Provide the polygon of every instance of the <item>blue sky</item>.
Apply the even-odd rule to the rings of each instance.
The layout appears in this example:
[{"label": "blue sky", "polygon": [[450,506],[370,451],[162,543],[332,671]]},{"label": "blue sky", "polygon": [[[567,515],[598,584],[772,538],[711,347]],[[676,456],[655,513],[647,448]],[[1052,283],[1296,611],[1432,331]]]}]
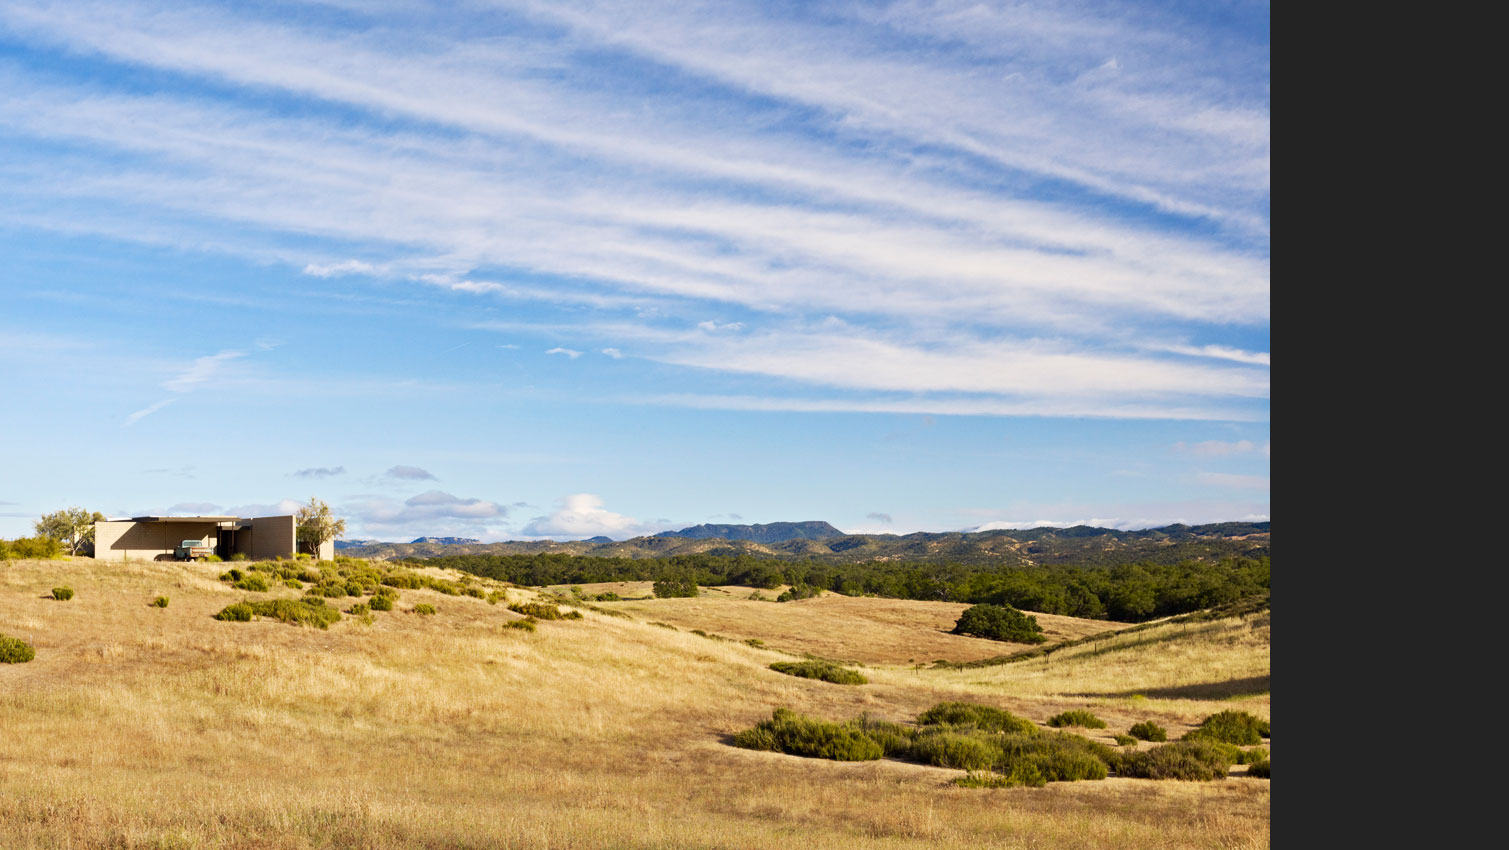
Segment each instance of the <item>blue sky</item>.
[{"label": "blue sky", "polygon": [[0,7],[0,386],[0,537],[26,534],[40,513],[74,503],[110,514],[275,512],[317,495],[348,519],[348,537],[392,539],[447,533],[486,539],[625,537],[698,523],[826,519],[846,531],[895,532],[1085,522],[1122,527],[1269,518],[1269,44],[1267,3],[717,2],[196,2],[10,0]]}]

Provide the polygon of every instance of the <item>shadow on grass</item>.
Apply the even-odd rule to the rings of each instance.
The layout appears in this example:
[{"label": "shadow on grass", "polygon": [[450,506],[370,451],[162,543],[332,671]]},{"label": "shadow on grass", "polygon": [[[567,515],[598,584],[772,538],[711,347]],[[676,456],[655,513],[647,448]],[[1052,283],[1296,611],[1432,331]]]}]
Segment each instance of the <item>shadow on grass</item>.
[{"label": "shadow on grass", "polygon": [[1271,690],[1270,675],[1233,679],[1220,682],[1201,683],[1181,686],[1114,692],[1082,693],[1070,695],[1081,698],[1124,698],[1140,695],[1153,699],[1223,699],[1236,696],[1247,696],[1265,693]]}]

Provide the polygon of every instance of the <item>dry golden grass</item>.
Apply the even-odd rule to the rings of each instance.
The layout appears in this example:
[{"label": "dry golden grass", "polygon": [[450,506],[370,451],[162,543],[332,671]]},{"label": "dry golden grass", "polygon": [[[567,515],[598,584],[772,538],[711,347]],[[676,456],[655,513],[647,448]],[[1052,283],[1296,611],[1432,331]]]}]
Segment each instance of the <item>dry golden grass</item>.
[{"label": "dry golden grass", "polygon": [[[825,591],[816,598],[779,603],[749,600],[756,588],[711,588],[696,598],[649,599],[605,604],[646,619],[663,621],[679,627],[696,628],[737,639],[759,638],[773,648],[862,664],[930,663],[936,660],[971,661],[1028,649],[1031,645],[1001,642],[949,633],[968,604],[845,596]],[[1105,622],[1048,614],[1034,613],[1050,642],[1083,637],[1110,628]],[[599,585],[581,585],[584,593],[616,592],[623,596],[644,596],[650,594],[650,582],[627,582]],[[758,591],[773,600],[780,589]]]},{"label": "dry golden grass", "polygon": [[[725,738],[782,706],[835,719],[865,711],[902,720],[940,699],[972,694],[1043,720],[1071,689],[1121,689],[1107,660],[1119,652],[1064,661],[1075,670],[1057,678],[1018,665],[961,672],[883,668],[874,686],[843,687],[776,674],[765,667],[780,654],[592,613],[580,621],[542,622],[535,634],[502,627],[514,614],[479,600],[406,589],[398,611],[378,615],[370,627],[346,618],[325,631],[271,622],[221,623],[212,614],[246,595],[214,580],[222,565],[73,561],[0,563],[0,631],[34,643],[37,660],[0,668],[0,848],[166,848],[633,847],[637,848],[1256,847],[1268,844],[1268,782],[1174,783],[1122,780],[991,791],[951,787],[957,772],[891,761],[841,764],[736,749]],[[1136,685],[1179,680],[1155,662],[1151,645],[1119,651],[1145,654],[1152,669]],[[830,619],[831,601],[760,606],[810,610],[814,626]],[[63,579],[79,592],[69,603],[40,598]],[[1184,659],[1220,663],[1214,639]],[[440,609],[432,618],[400,613],[421,600]],[[166,610],[148,604],[163,593],[173,599]]]}]

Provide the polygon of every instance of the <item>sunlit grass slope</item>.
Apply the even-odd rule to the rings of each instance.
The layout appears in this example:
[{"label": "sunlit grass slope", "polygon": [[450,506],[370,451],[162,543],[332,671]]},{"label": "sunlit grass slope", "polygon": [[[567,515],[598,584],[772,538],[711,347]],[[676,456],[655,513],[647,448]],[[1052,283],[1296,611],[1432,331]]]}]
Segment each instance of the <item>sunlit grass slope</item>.
[{"label": "sunlit grass slope", "polygon": [[[917,670],[905,665],[865,668],[872,685],[844,686],[780,675],[766,666],[790,655],[659,627],[658,601],[626,620],[586,610],[582,620],[541,621],[534,633],[505,626],[521,616],[480,599],[403,589],[399,605],[365,625],[350,615],[324,631],[270,621],[220,622],[212,614],[245,597],[298,596],[292,588],[251,595],[215,580],[223,566],[71,560],[0,563],[0,633],[24,638],[37,648],[35,661],[0,667],[0,847],[573,848],[1257,847],[1268,842],[1268,781],[1186,783],[1123,779],[998,790],[953,788],[958,772],[893,761],[838,763],[737,749],[727,739],[783,705],[815,716],[845,718],[864,711],[902,721],[940,699],[969,698],[1009,707],[1040,723],[1063,707],[1092,707],[1118,731],[1134,718],[1193,724],[1212,702],[1151,693],[1190,684],[1189,665],[1208,664],[1222,676],[1266,672],[1266,625],[1233,624],[1229,633],[1186,635],[1097,655],[1091,646],[1041,662],[971,670]],[[814,632],[832,617],[822,605],[745,602],[761,611],[809,609]],[[78,593],[67,603],[42,597],[64,582]],[[1241,707],[1267,716],[1267,697],[1242,700]],[[421,601],[438,608],[433,617],[405,613]],[[513,601],[535,598],[533,591],[513,588]],[[1149,695],[1144,701],[1120,695],[1133,688]]]}]

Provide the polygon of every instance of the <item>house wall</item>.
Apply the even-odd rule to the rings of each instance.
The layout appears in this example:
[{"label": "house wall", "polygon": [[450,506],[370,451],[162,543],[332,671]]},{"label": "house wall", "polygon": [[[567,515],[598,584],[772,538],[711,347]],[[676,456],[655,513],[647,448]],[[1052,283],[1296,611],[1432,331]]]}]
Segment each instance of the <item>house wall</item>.
[{"label": "house wall", "polygon": [[294,558],[296,551],[296,521],[293,515],[253,518],[251,522],[253,533],[252,538],[251,557],[255,560],[271,559],[280,556],[287,558]]},{"label": "house wall", "polygon": [[218,526],[215,522],[171,523],[139,523],[132,521],[96,521],[95,558],[111,560],[137,559],[150,560],[169,560],[173,558],[176,547],[182,540],[191,539],[207,540],[210,547],[218,543]]}]

